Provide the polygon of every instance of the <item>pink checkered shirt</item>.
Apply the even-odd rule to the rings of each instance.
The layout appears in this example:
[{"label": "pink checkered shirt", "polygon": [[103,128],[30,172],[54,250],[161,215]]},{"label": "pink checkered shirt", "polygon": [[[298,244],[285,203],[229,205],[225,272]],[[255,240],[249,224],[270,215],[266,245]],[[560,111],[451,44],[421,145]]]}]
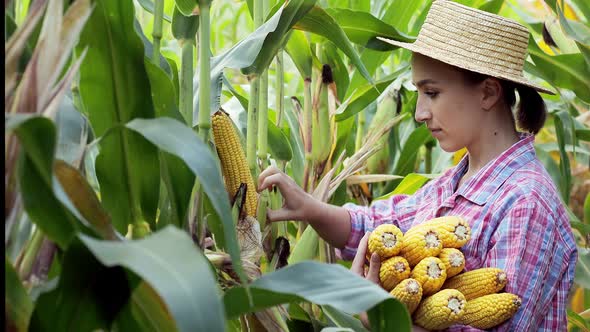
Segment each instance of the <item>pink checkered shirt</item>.
[{"label": "pink checkered shirt", "polygon": [[[374,201],[369,208],[348,203],[344,205],[351,215],[352,224],[350,237],[342,253],[345,258],[352,259],[364,233],[384,223],[392,223],[405,232],[411,227],[433,218],[448,215],[460,216],[469,222],[472,229],[472,239],[461,249],[466,257],[466,271],[484,267],[496,267],[504,269],[508,276],[508,283],[504,291],[516,294],[522,298],[522,305],[514,317],[492,330],[499,331],[567,331],[566,309],[568,293],[573,282],[575,265],[577,260],[577,249],[566,212],[556,188],[540,161],[536,157],[534,147],[534,136],[522,134],[520,140],[488,164],[456,190],[458,182],[467,169],[468,161],[467,156],[455,167],[428,183],[413,195],[394,195],[386,200]],[[447,331],[478,331],[472,327],[455,325]]]}]

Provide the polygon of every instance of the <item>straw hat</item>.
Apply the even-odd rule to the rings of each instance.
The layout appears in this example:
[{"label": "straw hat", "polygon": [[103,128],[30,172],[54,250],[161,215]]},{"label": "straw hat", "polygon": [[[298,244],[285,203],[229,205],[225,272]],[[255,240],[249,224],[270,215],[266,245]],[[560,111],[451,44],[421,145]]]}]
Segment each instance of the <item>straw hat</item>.
[{"label": "straw hat", "polygon": [[528,80],[523,75],[523,68],[526,56],[529,39],[529,32],[527,28],[515,21],[453,2],[448,0],[434,0],[415,43],[404,43],[380,37],[378,39],[393,45],[398,46],[460,68],[521,84],[535,89],[540,92],[554,94],[554,92]]}]

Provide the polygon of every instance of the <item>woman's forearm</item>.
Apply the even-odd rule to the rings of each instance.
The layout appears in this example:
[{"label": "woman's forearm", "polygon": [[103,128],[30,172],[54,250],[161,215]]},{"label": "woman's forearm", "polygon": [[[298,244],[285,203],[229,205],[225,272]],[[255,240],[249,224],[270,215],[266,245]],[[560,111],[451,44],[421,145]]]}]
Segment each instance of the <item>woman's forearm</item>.
[{"label": "woman's forearm", "polygon": [[307,222],[315,229],[318,235],[334,247],[342,249],[346,243],[349,237],[351,229],[351,222],[350,215],[345,208],[318,201],[319,200],[313,200],[305,213]]}]

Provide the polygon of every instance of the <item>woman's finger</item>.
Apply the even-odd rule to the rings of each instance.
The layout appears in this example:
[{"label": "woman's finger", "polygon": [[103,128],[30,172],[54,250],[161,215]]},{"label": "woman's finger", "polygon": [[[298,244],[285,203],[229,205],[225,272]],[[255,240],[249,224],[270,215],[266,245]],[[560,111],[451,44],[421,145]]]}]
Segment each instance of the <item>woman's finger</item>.
[{"label": "woman's finger", "polygon": [[288,220],[292,220],[296,219],[291,215],[293,213],[288,210],[283,208],[277,210],[267,209],[267,220],[271,222],[284,221]]},{"label": "woman's finger", "polygon": [[260,183],[258,190],[260,192],[266,189],[271,187],[272,185],[276,185],[281,191],[281,193],[284,193],[284,184],[285,176],[281,173],[275,173],[264,178]]},{"label": "woman's finger", "polygon": [[369,269],[366,278],[371,281],[379,285],[380,283],[379,273],[380,271],[381,263],[379,255],[377,253],[373,253],[370,258]]},{"label": "woman's finger", "polygon": [[277,167],[273,166],[269,166],[263,171],[259,174],[258,181],[258,185],[259,191],[262,191],[261,187],[265,179],[270,176],[281,172]]},{"label": "woman's finger", "polygon": [[370,232],[366,232],[365,234],[359,243],[356,254],[351,265],[351,271],[361,276],[364,276],[364,272],[365,258],[367,242]]}]

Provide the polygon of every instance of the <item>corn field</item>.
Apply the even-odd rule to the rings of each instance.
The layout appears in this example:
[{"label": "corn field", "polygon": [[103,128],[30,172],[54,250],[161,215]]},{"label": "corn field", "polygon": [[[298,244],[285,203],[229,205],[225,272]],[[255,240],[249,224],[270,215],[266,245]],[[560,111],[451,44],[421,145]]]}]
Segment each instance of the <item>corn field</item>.
[{"label": "corn field", "polygon": [[[271,164],[286,172],[306,191],[324,202],[365,204],[399,193],[412,194],[431,179],[456,164],[466,151],[447,153],[439,147],[426,127],[413,120],[417,94],[411,82],[410,52],[379,41],[377,36],[408,42],[415,40],[432,0],[5,0],[5,331],[366,331],[356,315],[367,311],[372,331],[411,331],[411,319],[405,307],[378,286],[349,271],[349,263],[302,222],[266,222],[266,208],[277,209],[283,205],[279,190],[256,192],[257,175]],[[547,122],[535,139],[536,151],[561,193],[578,243],[579,257],[568,309],[568,331],[590,331],[590,3],[586,0],[458,0],[458,2],[517,20],[531,31],[525,75],[559,92],[555,96],[543,95],[549,111]],[[214,133],[212,115],[228,118],[238,137],[227,156],[244,155],[244,163],[233,167],[255,179],[250,185],[235,184],[230,193],[225,189],[230,177],[221,170],[221,146],[225,140]],[[257,205],[247,206],[253,196]]]}]

